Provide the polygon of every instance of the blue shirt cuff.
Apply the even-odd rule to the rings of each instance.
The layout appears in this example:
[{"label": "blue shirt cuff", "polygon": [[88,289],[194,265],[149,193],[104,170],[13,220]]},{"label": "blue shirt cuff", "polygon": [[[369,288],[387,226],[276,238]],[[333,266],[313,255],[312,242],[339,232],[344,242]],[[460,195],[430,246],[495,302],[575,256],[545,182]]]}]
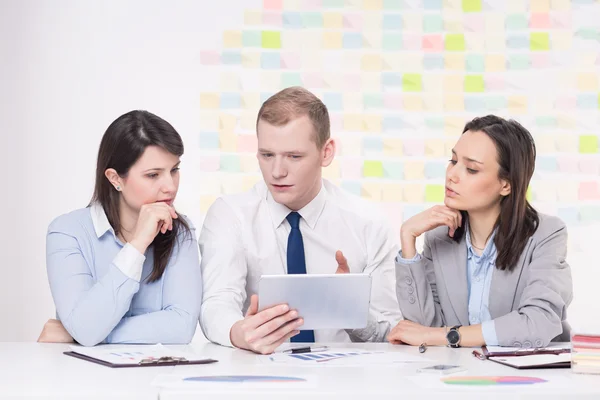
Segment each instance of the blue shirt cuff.
[{"label": "blue shirt cuff", "polygon": [[402,257],[402,250],[400,250],[395,260],[399,263],[412,264],[417,262],[421,260],[421,255],[418,253],[417,253],[410,259],[406,259]]},{"label": "blue shirt cuff", "polygon": [[497,346],[499,345],[498,341],[495,327],[495,323],[492,319],[481,323],[482,332],[484,340],[487,346]]}]

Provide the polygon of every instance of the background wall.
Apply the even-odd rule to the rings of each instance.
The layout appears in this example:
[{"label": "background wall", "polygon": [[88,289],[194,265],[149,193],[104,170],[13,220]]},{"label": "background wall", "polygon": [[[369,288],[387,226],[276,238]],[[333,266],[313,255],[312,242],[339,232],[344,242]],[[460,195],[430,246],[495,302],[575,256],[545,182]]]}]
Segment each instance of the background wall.
[{"label": "background wall", "polygon": [[397,230],[401,221],[442,200],[445,163],[465,121],[479,115],[494,113],[519,120],[534,134],[538,148],[538,162],[530,193],[531,202],[541,211],[561,216],[570,229],[569,260],[573,268],[576,295],[569,316],[576,329],[600,328],[600,311],[595,291],[600,275],[595,249],[600,225],[600,28],[600,2],[588,0],[311,0],[225,0],[215,3],[180,1],[168,4],[158,1],[97,2],[55,1],[0,1],[1,78],[0,107],[3,227],[0,239],[2,259],[0,340],[35,340],[45,320],[55,313],[45,274],[45,230],[55,216],[86,205],[91,194],[97,146],[105,129],[117,116],[132,109],[147,109],[172,122],[186,143],[178,205],[200,228],[203,214],[218,195],[247,189],[260,178],[256,162],[255,115],[263,100],[285,86],[302,85],[317,93],[330,108],[333,134],[341,146],[335,163],[325,171],[327,177],[352,192],[382,204]]}]

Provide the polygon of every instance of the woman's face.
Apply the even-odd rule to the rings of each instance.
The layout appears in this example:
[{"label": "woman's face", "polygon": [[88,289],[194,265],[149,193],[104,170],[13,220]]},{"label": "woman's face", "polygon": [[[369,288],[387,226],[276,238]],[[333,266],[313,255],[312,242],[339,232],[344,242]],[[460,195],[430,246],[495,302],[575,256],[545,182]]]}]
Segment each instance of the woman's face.
[{"label": "woman's face", "polygon": [[499,179],[498,175],[500,167],[497,160],[497,150],[493,141],[482,131],[466,131],[459,139],[452,151],[452,157],[447,167],[446,178],[445,205],[451,208],[471,212],[481,211],[493,208],[499,205],[502,197],[510,194],[510,186],[507,181]]},{"label": "woman's face", "polygon": [[178,190],[180,176],[179,171],[180,157],[169,152],[158,146],[148,146],[142,155],[138,160],[130,169],[126,177],[121,179],[121,187],[122,199],[131,210],[139,211],[142,205],[158,202],[165,202],[172,206]]}]

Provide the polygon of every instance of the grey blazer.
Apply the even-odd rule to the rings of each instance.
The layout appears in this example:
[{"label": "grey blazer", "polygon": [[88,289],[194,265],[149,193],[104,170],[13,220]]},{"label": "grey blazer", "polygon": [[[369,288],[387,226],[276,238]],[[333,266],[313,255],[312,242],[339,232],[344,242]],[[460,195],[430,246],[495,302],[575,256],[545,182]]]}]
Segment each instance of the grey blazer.
[{"label": "grey blazer", "polygon": [[[566,261],[567,233],[565,224],[556,217],[539,214],[540,222],[537,230],[529,239],[513,272],[493,269],[489,303],[491,317],[494,321],[499,345],[525,348],[546,346],[552,340],[569,341],[570,328],[566,320],[566,311],[573,298],[573,289],[570,267]],[[428,326],[469,325],[468,311],[467,246],[464,238],[457,244],[448,235],[448,227],[442,226],[426,233],[421,260],[412,264],[396,261],[396,293],[404,318]]]}]

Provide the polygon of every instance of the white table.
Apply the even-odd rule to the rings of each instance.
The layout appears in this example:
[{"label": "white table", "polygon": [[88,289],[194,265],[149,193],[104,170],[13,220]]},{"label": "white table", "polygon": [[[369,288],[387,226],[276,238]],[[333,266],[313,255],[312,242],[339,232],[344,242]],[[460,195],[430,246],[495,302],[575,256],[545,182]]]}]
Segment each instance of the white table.
[{"label": "white table", "polygon": [[15,342],[0,342],[0,399],[18,399],[25,398],[48,399],[111,399],[154,400],[158,398],[158,389],[150,385],[157,373],[164,373],[175,367],[112,369],[61,354],[69,349],[69,345]]},{"label": "white table", "polygon": [[[417,374],[415,364],[381,365],[373,365],[361,367],[344,366],[334,367],[330,366],[316,367],[269,365],[258,362],[255,355],[244,351],[225,348],[209,344],[194,346],[194,350],[203,354],[218,359],[219,363],[199,367],[189,366],[177,366],[171,373],[195,375],[230,374],[257,374],[294,376],[294,374],[316,375],[318,379],[317,386],[292,390],[259,388],[242,390],[228,387],[224,389],[190,392],[181,390],[161,389],[160,400],[183,400],[203,398],[218,399],[230,399],[234,398],[270,400],[356,399],[367,400],[412,399],[462,399],[490,400],[495,399],[572,399],[576,398],[591,399],[600,399],[600,376],[574,374],[568,369],[519,370],[488,361],[481,361],[472,355],[472,349],[428,348],[423,357],[435,360],[435,363],[457,364],[467,368],[466,375],[502,375],[533,376],[551,380],[557,377],[568,384],[560,390],[544,390],[542,385],[536,388],[530,387],[526,390],[515,386],[501,388],[495,387],[469,387],[461,389],[452,388],[442,391],[421,387],[409,378]],[[333,347],[355,347],[360,349],[405,352],[411,355],[418,355],[418,350],[414,347],[385,344],[329,344]]]},{"label": "white table", "polygon": [[[259,362],[256,355],[245,351],[208,344],[176,346],[220,360],[216,364],[189,366],[113,369],[66,356],[61,353],[68,350],[68,345],[28,343],[0,343],[0,399],[26,398],[47,399],[116,399],[172,400],[233,398],[270,400],[355,399],[367,400],[408,399],[469,399],[486,400],[515,398],[522,399],[538,398],[551,399],[600,399],[600,376],[573,374],[567,369],[521,371],[489,361],[480,361],[471,355],[471,349],[429,348],[423,356],[441,363],[458,364],[466,368],[469,375],[510,375],[533,376],[549,379],[558,378],[567,381],[568,385],[557,390],[545,390],[541,387],[526,390],[516,387],[502,390],[492,387],[467,388],[460,391],[453,389],[440,391],[418,385],[410,379],[415,375],[416,365],[381,365],[307,368],[299,366],[266,365]],[[264,388],[240,389],[234,385],[213,389],[203,389],[199,391],[187,391],[155,388],[151,384],[158,374],[199,375],[228,374],[311,375],[319,377],[316,386],[290,390]],[[419,352],[413,347],[384,344],[344,344],[331,347],[354,347],[363,349],[393,351],[415,355]]]}]

